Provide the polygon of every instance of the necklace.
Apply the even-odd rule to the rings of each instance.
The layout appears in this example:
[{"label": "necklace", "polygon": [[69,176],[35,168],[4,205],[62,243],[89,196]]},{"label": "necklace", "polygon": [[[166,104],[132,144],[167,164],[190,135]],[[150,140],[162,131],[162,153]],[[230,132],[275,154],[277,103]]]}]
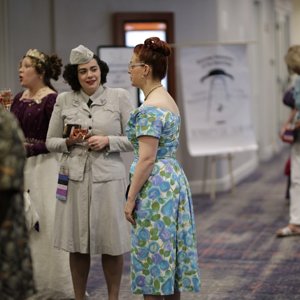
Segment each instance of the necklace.
[{"label": "necklace", "polygon": [[151,89],[150,90],[147,94],[144,99],[144,101],[146,101],[149,95],[156,89],[162,87],[162,84],[158,84],[160,85],[155,86]]}]

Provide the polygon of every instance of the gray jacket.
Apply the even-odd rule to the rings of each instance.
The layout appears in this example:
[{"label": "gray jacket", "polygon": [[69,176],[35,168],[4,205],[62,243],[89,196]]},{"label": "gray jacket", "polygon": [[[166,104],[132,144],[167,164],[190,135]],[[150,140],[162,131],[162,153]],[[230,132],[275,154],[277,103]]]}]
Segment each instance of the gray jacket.
[{"label": "gray jacket", "polygon": [[[132,151],[133,147],[125,135],[125,129],[133,106],[129,100],[130,95],[126,90],[119,88],[111,88],[100,86],[98,90],[90,97],[93,102],[90,109],[87,104],[89,97],[82,90],[79,92],[65,92],[58,95],[50,121],[47,136],[46,145],[49,151],[54,152],[63,152],[62,163],[68,167],[69,177],[71,180],[82,181],[84,176],[86,161],[90,156],[93,182],[100,182],[125,178],[125,168],[119,152],[125,152]],[[104,135],[109,137],[109,147],[103,151],[91,151],[79,144],[72,146],[68,149],[66,144],[66,140],[63,136],[64,128],[66,124],[73,124],[85,122],[88,125],[92,135]]]}]

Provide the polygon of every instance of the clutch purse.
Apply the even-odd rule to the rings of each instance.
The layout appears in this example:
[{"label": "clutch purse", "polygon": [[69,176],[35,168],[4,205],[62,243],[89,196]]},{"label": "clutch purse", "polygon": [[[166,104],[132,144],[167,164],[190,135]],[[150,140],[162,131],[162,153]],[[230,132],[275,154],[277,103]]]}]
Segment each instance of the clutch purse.
[{"label": "clutch purse", "polygon": [[282,141],[287,143],[291,143],[290,144],[294,142],[295,138],[295,130],[293,129],[286,129],[283,134],[282,137]]},{"label": "clutch purse", "polygon": [[130,185],[129,183],[126,189],[125,196],[126,201],[127,200],[130,187]]},{"label": "clutch purse", "polygon": [[64,127],[63,134],[63,138],[66,138],[70,136],[70,135],[74,130],[75,129],[80,129],[81,127],[81,125],[79,124],[66,124]]}]

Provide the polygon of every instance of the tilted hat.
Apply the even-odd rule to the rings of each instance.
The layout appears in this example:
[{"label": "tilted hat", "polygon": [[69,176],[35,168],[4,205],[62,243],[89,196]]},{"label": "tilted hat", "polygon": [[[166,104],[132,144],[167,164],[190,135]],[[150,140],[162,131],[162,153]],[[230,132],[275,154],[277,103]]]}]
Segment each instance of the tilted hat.
[{"label": "tilted hat", "polygon": [[79,45],[79,46],[71,50],[70,57],[70,63],[73,64],[82,64],[87,63],[93,59],[94,53],[83,45]]}]

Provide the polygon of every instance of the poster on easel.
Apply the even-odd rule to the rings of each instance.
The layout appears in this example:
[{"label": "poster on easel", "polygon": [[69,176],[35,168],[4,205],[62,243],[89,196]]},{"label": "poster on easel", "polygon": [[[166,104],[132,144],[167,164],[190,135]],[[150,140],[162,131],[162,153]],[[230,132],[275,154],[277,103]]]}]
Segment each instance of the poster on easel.
[{"label": "poster on easel", "polygon": [[184,119],[188,150],[191,156],[207,156],[253,150],[257,150],[257,143],[251,117],[251,96],[250,77],[247,59],[247,51],[246,44],[229,44],[225,45],[208,45],[179,48],[181,83],[182,83]]},{"label": "poster on easel", "polygon": [[107,81],[106,85],[109,87],[118,88],[123,88],[129,91],[134,107],[138,107],[138,92],[137,88],[133,87],[131,84],[130,77],[128,73],[128,63],[130,62],[133,51],[133,48],[129,47],[117,46],[99,46],[97,51],[99,58],[107,63],[109,67],[109,72],[107,76]]}]

